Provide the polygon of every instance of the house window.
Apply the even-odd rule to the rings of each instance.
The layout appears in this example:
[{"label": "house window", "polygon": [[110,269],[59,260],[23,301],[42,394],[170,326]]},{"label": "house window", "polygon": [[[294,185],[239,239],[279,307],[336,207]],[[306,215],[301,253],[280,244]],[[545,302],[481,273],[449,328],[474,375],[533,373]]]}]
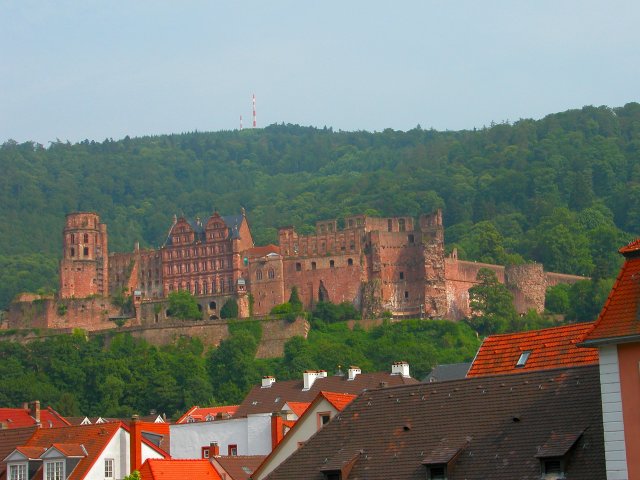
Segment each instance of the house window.
[{"label": "house window", "polygon": [[202,447],[202,458],[204,459],[208,459],[210,456],[210,448],[208,447]]},{"label": "house window", "polygon": [[436,465],[427,465],[427,480],[446,480],[447,476],[446,465],[440,464]]},{"label": "house window", "polygon": [[26,464],[18,464],[14,465],[9,465],[9,480],[27,480],[26,472],[27,472]]},{"label": "house window", "polygon": [[238,451],[237,446],[238,445],[232,444],[228,446],[228,455],[231,456],[236,456],[238,455]]},{"label": "house window", "polygon": [[330,421],[331,417],[331,416],[330,412],[318,412],[317,415],[317,429],[319,430],[326,424]]},{"label": "house window", "polygon": [[60,460],[61,461],[53,461],[45,463],[45,470],[46,474],[45,476],[45,480],[64,480],[64,461]]},{"label": "house window", "polygon": [[564,461],[560,458],[541,458],[541,466],[542,474],[541,478],[553,480],[565,478],[564,473]]},{"label": "house window", "polygon": [[105,459],[105,479],[110,479],[114,478],[114,459]]},{"label": "house window", "polygon": [[529,357],[532,352],[530,351],[524,351],[520,356],[516,364],[516,368],[520,368],[525,366],[527,361]]},{"label": "house window", "polygon": [[269,279],[274,279],[275,277],[275,273],[273,269],[269,269],[268,271],[268,275]]}]

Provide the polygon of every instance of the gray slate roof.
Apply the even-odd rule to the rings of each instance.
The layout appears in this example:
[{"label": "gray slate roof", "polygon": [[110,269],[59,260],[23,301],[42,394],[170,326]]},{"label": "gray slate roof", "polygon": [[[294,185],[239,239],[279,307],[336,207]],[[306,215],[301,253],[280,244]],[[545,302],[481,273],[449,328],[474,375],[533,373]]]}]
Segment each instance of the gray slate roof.
[{"label": "gray slate roof", "polygon": [[427,383],[439,381],[443,381],[456,380],[465,378],[468,371],[471,365],[471,362],[463,362],[465,363],[445,364],[434,367],[430,373],[422,380]]}]

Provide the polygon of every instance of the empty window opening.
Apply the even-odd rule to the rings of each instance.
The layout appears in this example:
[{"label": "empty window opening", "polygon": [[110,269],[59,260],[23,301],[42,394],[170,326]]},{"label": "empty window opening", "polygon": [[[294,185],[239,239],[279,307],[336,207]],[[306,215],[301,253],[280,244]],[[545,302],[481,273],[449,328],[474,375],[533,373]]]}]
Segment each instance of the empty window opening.
[{"label": "empty window opening", "polygon": [[70,256],[73,257],[75,256],[75,248],[73,247],[71,247],[70,252]]},{"label": "empty window opening", "polygon": [[390,219],[389,218],[387,227],[389,232],[393,231],[392,230],[392,220]]},{"label": "empty window opening", "polygon": [[427,480],[446,480],[447,476],[446,475],[446,465],[431,465],[427,467]]},{"label": "empty window opening", "polygon": [[296,263],[296,271],[300,271],[302,270],[302,266],[301,263]]},{"label": "empty window opening", "polygon": [[351,258],[349,258],[347,262],[349,266],[352,266],[353,264],[353,259]]},{"label": "empty window opening", "polygon": [[330,260],[330,268],[334,268],[335,264],[334,260]]},{"label": "empty window opening", "polygon": [[311,269],[314,270],[316,269],[316,263],[317,262],[313,261],[311,263]]},{"label": "empty window opening", "polygon": [[238,451],[237,446],[238,445],[232,444],[228,446],[228,455],[231,456],[236,456],[238,455]]},{"label": "empty window opening", "polygon": [[403,280],[404,278],[404,272],[400,271],[402,272],[399,272],[399,276],[400,280]]},{"label": "empty window opening", "polygon": [[408,242],[410,243],[414,243],[414,236],[413,234],[409,234],[408,237]]},{"label": "empty window opening", "polygon": [[409,298],[409,293],[410,292],[406,291],[404,293],[404,298],[407,299]]},{"label": "empty window opening", "polygon": [[516,367],[519,368],[524,367],[531,353],[531,351],[524,351],[520,356],[516,364]]},{"label": "empty window opening", "polygon": [[89,254],[89,247],[84,247],[83,250],[83,254],[84,256],[88,256]]},{"label": "empty window opening", "polygon": [[398,222],[399,226],[399,230],[400,232],[404,232],[405,230],[405,219],[399,219]]}]

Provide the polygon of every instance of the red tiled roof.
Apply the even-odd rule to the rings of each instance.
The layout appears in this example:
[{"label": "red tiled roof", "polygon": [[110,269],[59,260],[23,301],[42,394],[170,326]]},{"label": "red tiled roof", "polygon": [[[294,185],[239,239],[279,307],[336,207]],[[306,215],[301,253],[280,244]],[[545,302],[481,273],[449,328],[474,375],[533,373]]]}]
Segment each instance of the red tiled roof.
[{"label": "red tiled roof", "polygon": [[194,480],[221,480],[221,477],[208,460],[202,459],[147,459],[140,468],[139,471],[143,480],[181,480],[185,479]]},{"label": "red tiled roof", "polygon": [[86,456],[80,459],[77,465],[66,480],[78,480],[83,479],[106,446],[116,433],[121,427],[121,423],[106,423],[97,425],[70,426],[48,429],[37,429],[32,436],[24,446],[29,447],[35,447],[48,448],[53,445],[57,447],[63,447],[65,452],[73,449],[74,454],[78,452],[77,447],[70,447],[69,443],[78,446],[82,445],[86,451]]},{"label": "red tiled roof", "polygon": [[86,453],[81,444],[75,443],[54,443],[50,446],[56,449],[66,457],[82,457],[86,455]]},{"label": "red tiled roof", "polygon": [[280,247],[272,244],[264,246],[259,246],[251,248],[246,251],[247,256],[254,258],[268,255],[270,253],[275,253],[280,254]]},{"label": "red tiled roof", "polygon": [[215,457],[212,462],[217,464],[227,475],[227,480],[248,480],[264,459],[265,455],[254,455],[250,456],[223,456]]},{"label": "red tiled roof", "polygon": [[233,416],[238,408],[238,405],[233,405],[229,406],[207,407],[201,407],[195,406],[190,409],[176,421],[177,424],[186,423],[188,418],[190,417],[197,422],[206,421],[206,417],[210,415],[215,417],[219,413],[225,413]]},{"label": "red tiled roof", "polygon": [[339,393],[322,391],[320,394],[322,396],[338,411],[342,411],[357,395],[347,394],[343,394]]},{"label": "red tiled roof", "polygon": [[40,458],[40,456],[47,450],[43,447],[38,447],[18,446],[15,450],[22,454],[27,458],[31,459],[35,459]]},{"label": "red tiled roof", "polygon": [[[585,334],[592,328],[594,322],[588,322],[512,334],[494,335],[486,338],[482,344],[466,376],[473,377],[486,375],[505,374],[527,371],[596,364],[598,363],[598,351],[594,348],[578,348],[577,345]],[[515,367],[522,353],[527,351],[531,352],[523,367]]]},{"label": "red tiled roof", "polygon": [[288,405],[293,413],[299,417],[301,417],[310,405],[312,403],[308,402],[287,402],[286,405]]},{"label": "red tiled roof", "polygon": [[610,341],[621,340],[631,337],[640,336],[640,313],[639,309],[640,285],[640,239],[637,239],[618,251],[625,256],[625,261],[601,312],[591,331],[584,336],[583,341],[585,345],[606,343]]},{"label": "red tiled roof", "polygon": [[[29,409],[19,408],[0,408],[0,422],[6,424],[7,428],[21,428],[36,425],[36,421],[30,414]],[[65,426],[70,425],[70,423],[49,406],[45,409],[41,409],[40,414],[40,423],[43,428],[48,428]]]}]

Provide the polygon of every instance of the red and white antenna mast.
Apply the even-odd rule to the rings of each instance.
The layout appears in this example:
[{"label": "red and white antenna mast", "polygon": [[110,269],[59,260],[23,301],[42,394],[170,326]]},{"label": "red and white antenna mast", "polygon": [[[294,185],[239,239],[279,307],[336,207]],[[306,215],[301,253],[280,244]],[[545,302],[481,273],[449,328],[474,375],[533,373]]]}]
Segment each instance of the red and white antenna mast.
[{"label": "red and white antenna mast", "polygon": [[257,127],[256,106],[256,102],[255,95],[254,93],[252,97],[253,111],[253,128],[255,128]]},{"label": "red and white antenna mast", "polygon": [[243,119],[241,114],[240,117],[240,130],[243,130]]}]

